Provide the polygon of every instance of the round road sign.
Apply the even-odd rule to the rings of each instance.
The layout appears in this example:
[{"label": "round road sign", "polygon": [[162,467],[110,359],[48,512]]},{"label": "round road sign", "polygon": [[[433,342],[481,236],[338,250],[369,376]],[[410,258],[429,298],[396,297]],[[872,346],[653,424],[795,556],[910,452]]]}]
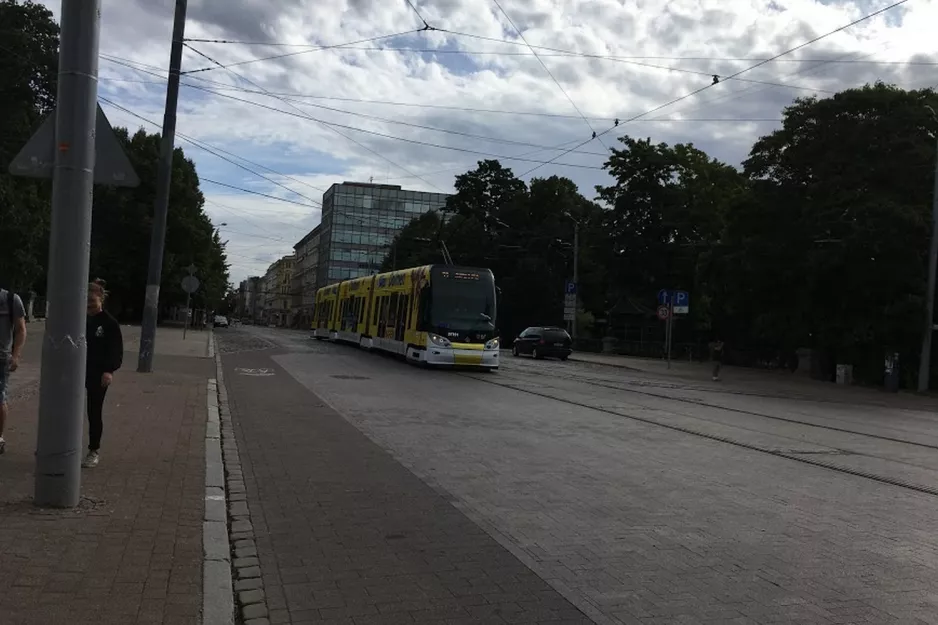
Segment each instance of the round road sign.
[{"label": "round road sign", "polygon": [[657,308],[657,317],[661,320],[667,320],[669,316],[669,310],[668,306],[662,305]]},{"label": "round road sign", "polygon": [[190,275],[183,278],[181,282],[182,289],[187,293],[193,293],[198,290],[200,283],[197,277]]}]

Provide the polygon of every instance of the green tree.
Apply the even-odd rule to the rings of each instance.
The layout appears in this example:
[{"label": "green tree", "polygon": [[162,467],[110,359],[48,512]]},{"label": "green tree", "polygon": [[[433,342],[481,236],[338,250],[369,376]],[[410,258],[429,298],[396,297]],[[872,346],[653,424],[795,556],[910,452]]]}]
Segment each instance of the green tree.
[{"label": "green tree", "polygon": [[656,293],[662,288],[683,289],[691,292],[693,301],[691,310],[698,329],[707,330],[711,323],[708,271],[714,248],[719,245],[727,211],[747,190],[746,180],[735,168],[713,159],[692,145],[677,144],[673,146],[625,136],[619,139],[624,148],[614,149],[605,167],[614,180],[613,185],[597,187],[598,197],[608,206],[603,224],[610,242],[602,261],[607,268],[608,301],[612,303],[623,300],[654,302]]},{"label": "green tree", "polygon": [[914,374],[924,314],[924,294],[937,123],[929,106],[938,111],[938,97],[932,89],[908,91],[878,83],[845,91],[826,99],[802,98],[785,110],[783,127],[755,143],[744,168],[749,177],[763,185],[753,204],[737,206],[742,213],[733,216],[734,240],[739,246],[734,276],[744,293],[779,289],[771,304],[779,311],[768,315],[745,314],[746,306],[728,295],[726,305],[740,323],[749,317],[754,336],[773,335],[824,351],[830,372],[835,361],[853,363],[860,377],[872,381],[880,380],[884,351],[899,350],[908,374]]},{"label": "green tree", "polygon": [[55,98],[59,30],[49,10],[38,3],[0,0],[0,122],[0,252],[0,283],[25,292],[42,280],[42,269],[48,254],[49,205],[51,188],[48,182],[13,177],[8,174],[9,163],[39,126],[45,116],[51,113]]},{"label": "green tree", "polygon": [[[106,279],[111,292],[110,309],[124,318],[135,320],[140,319],[145,292],[152,220],[160,147],[160,135],[138,130],[131,138],[125,129],[117,128],[116,134],[141,180],[141,185],[133,189],[95,187],[91,269],[94,276]],[[175,148],[160,298],[161,306],[171,306],[186,301],[180,284],[190,264],[195,265],[201,285],[194,299],[195,306],[211,308],[220,303],[228,289],[228,269],[223,244],[203,209],[204,201],[194,163],[186,157],[181,148]]]},{"label": "green tree", "polygon": [[[500,288],[499,327],[504,337],[512,336],[529,324],[562,324],[563,300],[563,282],[573,276],[573,241],[574,219],[581,223],[581,239],[589,239],[591,243],[580,246],[581,284],[590,285],[582,293],[603,294],[603,272],[597,267],[595,250],[604,247],[601,209],[581,196],[572,180],[558,177],[532,180],[530,189],[497,161],[481,161],[476,169],[457,176],[455,194],[448,200],[445,213],[431,212],[414,219],[397,237],[383,267],[389,270],[396,253],[397,268],[442,261],[440,241],[445,242],[456,264],[491,268]],[[602,298],[586,296],[587,305],[602,304]]]}]

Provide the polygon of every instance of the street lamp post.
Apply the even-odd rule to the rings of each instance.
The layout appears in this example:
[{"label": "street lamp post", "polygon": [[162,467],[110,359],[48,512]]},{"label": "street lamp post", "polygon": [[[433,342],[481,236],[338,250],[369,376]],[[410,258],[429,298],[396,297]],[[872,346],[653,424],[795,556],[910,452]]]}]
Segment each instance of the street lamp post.
[{"label": "street lamp post", "polygon": [[[934,315],[934,308],[936,284],[936,272],[938,272],[938,133],[936,133],[936,150],[934,184],[932,208],[932,231],[928,261],[928,278],[926,292],[926,316],[920,360],[918,387],[918,392],[925,392],[929,389],[931,352],[933,333],[935,328]],[[928,107],[934,117],[935,112],[929,105]]]},{"label": "street lamp post", "polygon": [[573,318],[571,322],[571,336],[574,342],[577,340],[577,314],[579,298],[578,272],[579,240],[579,234],[580,222],[568,213],[563,214],[574,222],[574,247],[573,252],[574,256],[573,263],[573,282],[576,290],[575,294],[576,298],[576,303],[574,310]]}]

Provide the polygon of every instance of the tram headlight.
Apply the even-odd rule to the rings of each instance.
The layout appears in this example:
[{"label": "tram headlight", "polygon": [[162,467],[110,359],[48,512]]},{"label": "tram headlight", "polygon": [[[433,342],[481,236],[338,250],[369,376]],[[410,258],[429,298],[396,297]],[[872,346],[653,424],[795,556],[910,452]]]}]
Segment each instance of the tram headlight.
[{"label": "tram headlight", "polygon": [[499,348],[500,343],[498,338],[494,338],[485,343],[484,348],[488,350],[494,350]]},{"label": "tram headlight", "polygon": [[431,333],[429,333],[428,336],[431,342],[435,345],[441,347],[451,347],[451,343],[449,339],[439,335]]}]

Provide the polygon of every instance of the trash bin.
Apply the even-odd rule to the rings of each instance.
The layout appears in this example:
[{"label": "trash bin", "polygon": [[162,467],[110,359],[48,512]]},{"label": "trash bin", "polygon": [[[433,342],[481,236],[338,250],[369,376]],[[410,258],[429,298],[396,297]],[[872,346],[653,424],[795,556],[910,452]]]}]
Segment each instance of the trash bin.
[{"label": "trash bin", "polygon": [[851,385],[852,383],[853,366],[846,364],[838,364],[836,367],[836,383],[840,385]]},{"label": "trash bin", "polygon": [[886,390],[890,392],[898,392],[899,388],[899,353],[892,353],[886,355],[884,369],[884,385]]}]

